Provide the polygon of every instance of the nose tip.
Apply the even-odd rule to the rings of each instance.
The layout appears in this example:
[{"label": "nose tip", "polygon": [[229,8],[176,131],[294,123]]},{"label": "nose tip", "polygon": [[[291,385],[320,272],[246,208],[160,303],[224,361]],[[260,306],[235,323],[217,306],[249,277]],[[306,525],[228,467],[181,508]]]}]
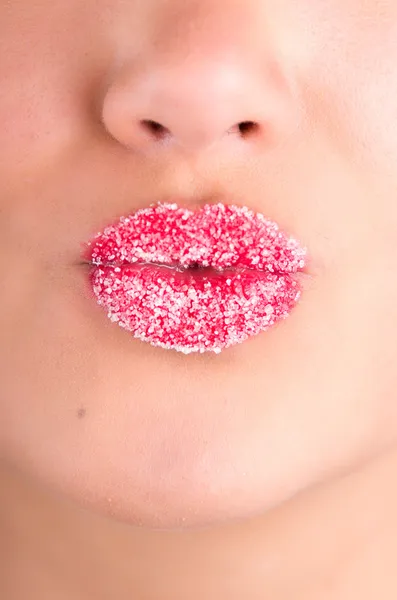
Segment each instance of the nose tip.
[{"label": "nose tip", "polygon": [[122,144],[137,151],[148,151],[161,146],[172,144],[191,150],[199,150],[211,145],[225,136],[234,134],[246,139],[251,136],[258,135],[263,125],[254,100],[260,94],[249,81],[244,69],[234,66],[226,73],[223,65],[201,64],[199,69],[185,64],[173,69],[174,74],[168,69],[153,68],[149,73],[139,74],[132,72],[121,77],[110,86],[104,100],[102,112],[102,120],[109,133]]},{"label": "nose tip", "polygon": [[256,46],[255,52],[246,44],[230,43],[234,36],[228,34],[224,40],[208,46],[208,36],[199,36],[194,45],[194,51],[187,43],[184,51],[180,40],[166,49],[156,50],[156,44],[136,59],[124,64],[122,69],[114,74],[102,102],[102,121],[109,134],[126,147],[140,153],[158,151],[174,146],[184,150],[198,151],[208,147],[221,140],[228,144],[240,140],[254,140],[269,139],[269,131],[279,133],[284,130],[291,114],[291,105],[288,85],[274,55],[265,46],[261,55]]}]

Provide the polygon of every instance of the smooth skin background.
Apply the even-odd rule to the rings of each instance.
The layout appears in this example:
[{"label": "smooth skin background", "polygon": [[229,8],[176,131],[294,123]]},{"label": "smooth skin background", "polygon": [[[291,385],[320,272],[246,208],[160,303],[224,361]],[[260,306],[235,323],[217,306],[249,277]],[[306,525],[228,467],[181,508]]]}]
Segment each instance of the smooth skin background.
[{"label": "smooth skin background", "polygon": [[[397,288],[397,3],[393,0],[55,0],[0,2],[0,383],[1,524],[3,585],[7,600],[30,598],[111,598],[164,599],[394,598],[397,590],[391,563],[395,505]],[[81,264],[81,244],[120,216],[163,199],[187,206],[220,201],[246,205],[272,218],[309,248],[310,263],[301,302],[284,323],[220,354],[185,355],[144,344],[111,322],[92,299],[87,281],[88,266]],[[164,137],[141,125],[143,118],[157,122],[169,133]],[[252,129],[237,126],[247,120],[256,124]]]}]

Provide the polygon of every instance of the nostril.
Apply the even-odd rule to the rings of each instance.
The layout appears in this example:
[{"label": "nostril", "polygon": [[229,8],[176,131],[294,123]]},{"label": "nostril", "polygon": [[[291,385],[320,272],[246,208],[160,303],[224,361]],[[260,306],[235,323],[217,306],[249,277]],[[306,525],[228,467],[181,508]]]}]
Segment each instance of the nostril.
[{"label": "nostril", "polygon": [[251,136],[257,133],[260,127],[259,124],[252,121],[244,121],[235,125],[226,132],[229,134],[237,134],[244,138]]},{"label": "nostril", "polygon": [[259,128],[258,124],[251,121],[245,121],[238,124],[238,129],[242,136],[246,136],[256,132]]},{"label": "nostril", "polygon": [[144,119],[146,120],[141,120],[140,123],[144,128],[150,130],[148,131],[156,136],[156,137],[161,138],[166,136],[170,133],[168,129],[160,124],[152,120],[148,120]]},{"label": "nostril", "polygon": [[[140,121],[140,125],[151,135],[159,140],[163,140],[171,135],[171,131],[159,123],[149,119],[144,119]],[[243,121],[228,129],[227,134],[237,134],[243,138],[246,138],[252,136],[258,132],[260,128],[259,124],[252,121]]]}]

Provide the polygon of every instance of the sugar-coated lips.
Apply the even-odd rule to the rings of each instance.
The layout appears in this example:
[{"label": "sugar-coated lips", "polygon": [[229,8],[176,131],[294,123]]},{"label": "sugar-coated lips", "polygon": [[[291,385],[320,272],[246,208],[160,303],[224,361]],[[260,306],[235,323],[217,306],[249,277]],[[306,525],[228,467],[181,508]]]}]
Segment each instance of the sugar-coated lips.
[{"label": "sugar-coated lips", "polygon": [[300,281],[293,275],[305,268],[306,249],[294,238],[282,232],[276,223],[244,206],[221,204],[207,204],[196,210],[180,207],[175,203],[159,203],[142,209],[107,227],[85,245],[85,257],[92,265],[89,276],[96,301],[107,311],[109,318],[141,340],[163,348],[172,349],[185,353],[210,351],[218,353],[222,350],[258,334],[288,316],[301,296]]}]

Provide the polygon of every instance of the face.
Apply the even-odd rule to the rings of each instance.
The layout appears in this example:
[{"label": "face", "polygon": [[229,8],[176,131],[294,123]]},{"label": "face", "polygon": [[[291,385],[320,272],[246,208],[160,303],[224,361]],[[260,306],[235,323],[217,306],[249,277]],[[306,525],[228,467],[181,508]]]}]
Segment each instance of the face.
[{"label": "face", "polygon": [[[397,317],[397,48],[397,4],[392,0],[279,0],[145,0],[48,0],[38,3],[22,0],[0,6],[0,252],[2,291],[0,297],[1,361],[0,451],[5,460],[51,489],[91,509],[135,525],[166,528],[206,525],[259,515],[310,486],[356,469],[397,440],[394,393]],[[81,263],[81,245],[118,218],[159,201],[172,201],[187,208],[217,201],[247,206],[273,220],[308,248],[308,270],[300,300],[286,320],[220,353],[183,353],[150,345],[110,321],[92,296],[88,279],[89,265]],[[159,124],[167,139],[141,123],[144,119]],[[238,127],[249,120],[255,127]]]}]

